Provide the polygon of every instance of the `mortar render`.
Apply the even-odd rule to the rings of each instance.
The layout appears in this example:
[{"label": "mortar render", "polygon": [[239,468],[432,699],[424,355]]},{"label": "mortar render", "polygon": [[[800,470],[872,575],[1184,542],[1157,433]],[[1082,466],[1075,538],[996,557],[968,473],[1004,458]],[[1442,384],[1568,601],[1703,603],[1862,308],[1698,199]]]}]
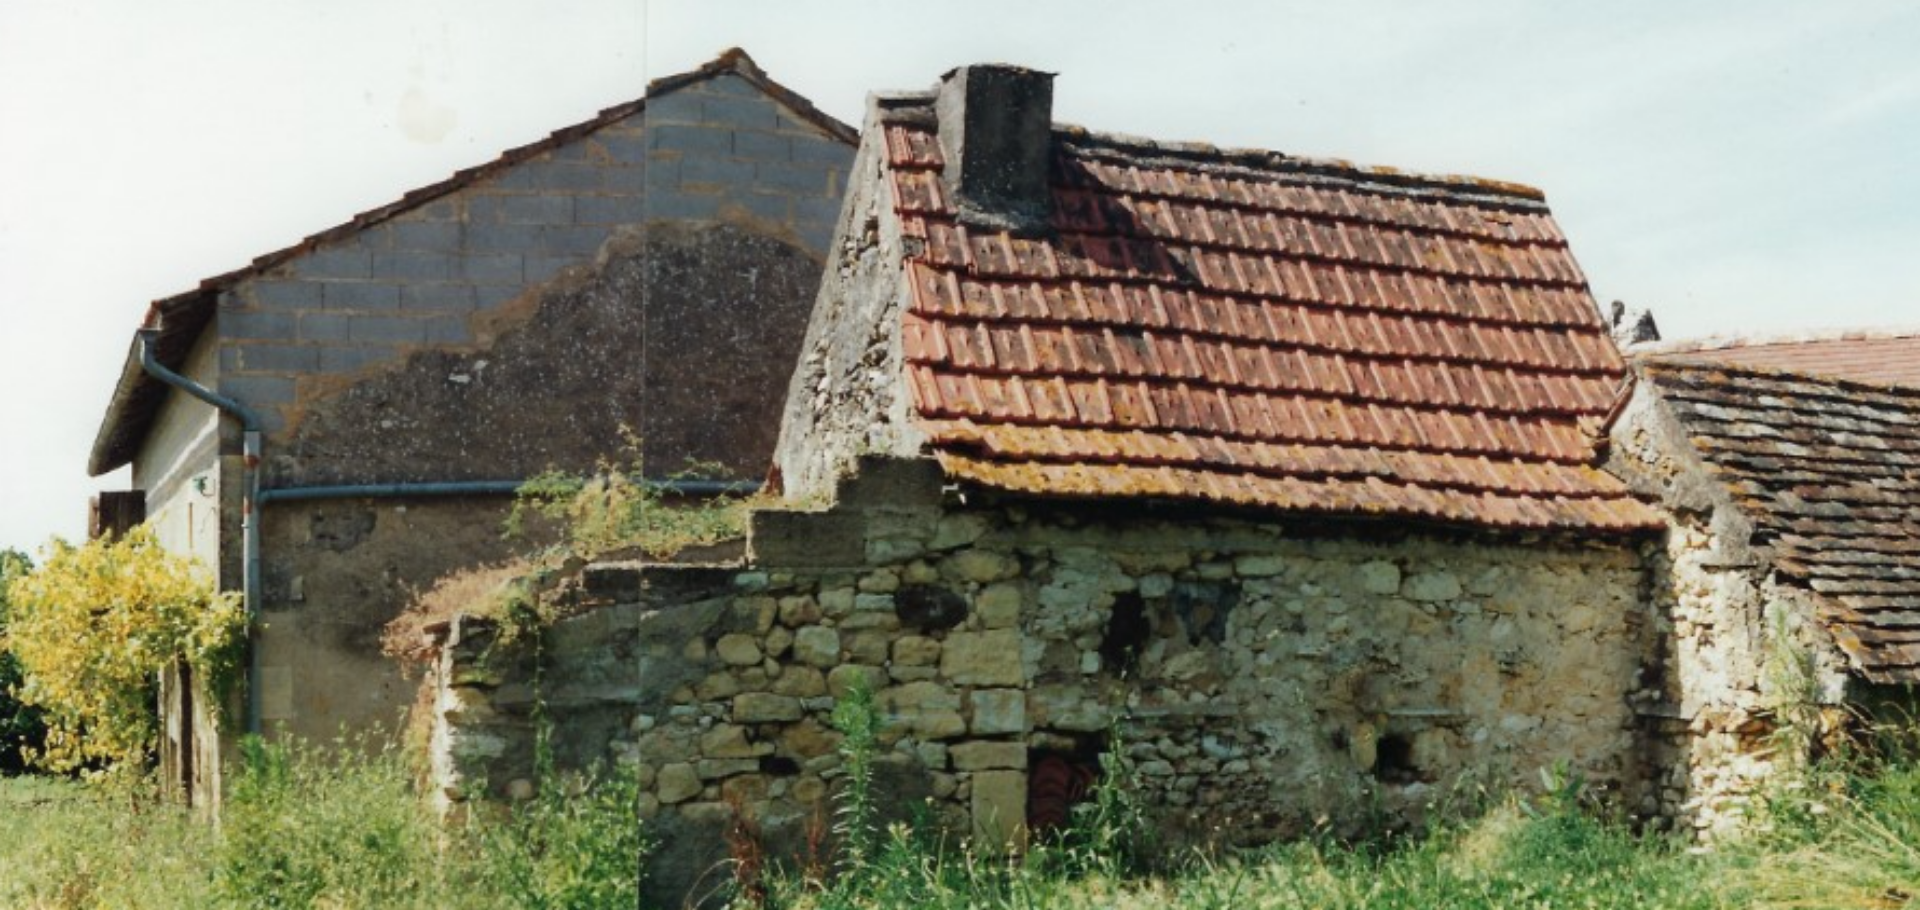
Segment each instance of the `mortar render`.
[{"label": "mortar render", "polygon": [[[637,432],[650,472],[671,473],[694,461],[716,464],[721,476],[758,480],[769,458],[780,401],[815,288],[852,151],[844,139],[735,72],[725,71],[653,94],[638,111],[359,230],[335,236],[225,290],[202,342],[208,383],[262,412],[267,431],[263,487],[527,478],[548,469],[589,472],[603,460],[632,461],[625,440]],[[379,650],[379,632],[418,593],[449,573],[506,558],[534,544],[499,540],[503,498],[283,501],[265,507],[260,692],[268,732],[329,741],[344,731],[397,730],[415,688]],[[239,587],[237,495],[238,440],[221,437],[218,466],[204,465],[227,508],[218,555],[223,587]],[[141,459],[172,458],[150,441]]]},{"label": "mortar render", "polygon": [[[171,395],[156,419],[151,438],[131,464],[133,489],[146,491],[147,523],[163,548],[197,559],[211,574],[239,570],[222,556],[238,553],[237,526],[230,535],[220,520],[224,509],[238,502],[238,491],[221,482],[223,476],[238,476],[238,464],[219,459],[225,432],[220,414],[211,406],[187,395]],[[158,756],[163,780],[180,781],[188,794],[216,794],[220,787],[221,745],[203,732],[218,729],[219,708],[204,685],[176,669],[160,675],[158,698],[163,709]],[[209,339],[201,339],[179,372],[196,382],[209,386],[218,380],[217,346]]]},{"label": "mortar render", "polygon": [[[1637,492],[1659,500],[1672,522],[1664,546],[1652,559],[1656,652],[1642,714],[1658,757],[1649,764],[1658,781],[1641,806],[1643,813],[1670,818],[1710,840],[1736,834],[1753,816],[1755,792],[1780,770],[1811,760],[1809,749],[1786,749],[1776,720],[1782,706],[1805,698],[1819,720],[1806,745],[1813,749],[1845,728],[1846,705],[1866,691],[1847,674],[1844,658],[1817,624],[1806,592],[1780,583],[1753,542],[1753,526],[1694,450],[1683,429],[1664,408],[1651,384],[1641,382],[1614,428],[1608,468]],[[1770,663],[1796,658],[1807,661],[1811,672],[1800,678],[1769,671]]]},{"label": "mortar render", "polygon": [[[573,761],[612,760],[637,764],[654,855],[648,886],[655,899],[673,901],[724,852],[719,834],[736,800],[759,821],[776,856],[796,857],[841,775],[829,711],[856,675],[872,680],[883,715],[881,808],[902,818],[919,806],[948,831],[1014,849],[1026,834],[1029,770],[1050,756],[1087,764],[1102,748],[1124,748],[1140,774],[1141,795],[1174,840],[1254,843],[1326,826],[1350,834],[1385,817],[1407,825],[1479,787],[1531,786],[1540,769],[1563,763],[1603,796],[1633,806],[1645,796],[1642,731],[1633,704],[1652,627],[1646,562],[1636,545],[1555,538],[1514,539],[1377,525],[1266,521],[1205,510],[1097,508],[946,493],[931,463],[865,457],[825,511],[759,511],[753,517],[748,564],[643,567],[587,569],[588,611],[553,627],[544,671],[554,732]],[[528,774],[530,662],[524,646],[500,648],[485,626],[465,619],[444,647],[434,679],[438,784],[447,800],[503,794]],[[635,654],[633,686],[582,697],[579,683]]]}]

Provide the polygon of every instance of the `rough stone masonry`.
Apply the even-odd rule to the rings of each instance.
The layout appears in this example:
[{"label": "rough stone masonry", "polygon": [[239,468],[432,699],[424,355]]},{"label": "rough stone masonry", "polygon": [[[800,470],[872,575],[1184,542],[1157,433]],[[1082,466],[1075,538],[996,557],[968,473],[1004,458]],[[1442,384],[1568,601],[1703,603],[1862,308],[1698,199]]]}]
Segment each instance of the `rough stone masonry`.
[{"label": "rough stone masonry", "polygon": [[549,634],[543,692],[533,692],[529,653],[495,647],[492,629],[469,619],[453,628],[436,675],[439,786],[453,800],[483,790],[503,796],[526,776],[531,701],[543,697],[574,764],[605,758],[639,765],[643,811],[657,847],[649,887],[673,896],[724,855],[720,833],[738,804],[761,824],[776,855],[793,856],[828,805],[841,765],[828,713],[857,676],[871,682],[884,715],[881,805],[999,847],[1018,846],[1033,816],[1028,772],[1046,762],[1094,768],[1102,750],[1123,749],[1160,824],[1177,839],[1251,841],[1327,826],[1350,831],[1376,812],[1408,822],[1483,783],[1501,786],[1557,765],[1621,800],[1640,801],[1647,776],[1635,707],[1648,634],[1646,561],[1635,545],[1268,520],[1164,509],[1096,509],[946,495],[931,462],[866,459],[827,511],[767,510],[753,515],[750,563],[711,566],[601,565],[584,571],[577,596],[603,605],[560,623]]}]

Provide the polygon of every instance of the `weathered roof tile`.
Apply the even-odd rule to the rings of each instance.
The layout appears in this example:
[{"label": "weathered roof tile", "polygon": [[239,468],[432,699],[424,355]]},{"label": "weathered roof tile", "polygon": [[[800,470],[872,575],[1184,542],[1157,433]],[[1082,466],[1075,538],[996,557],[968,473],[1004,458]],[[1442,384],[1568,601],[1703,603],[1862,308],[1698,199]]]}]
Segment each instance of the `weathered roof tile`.
[{"label": "weathered roof tile", "polygon": [[1623,387],[1624,371],[1578,269],[1536,191],[1485,181],[1414,177],[1262,152],[1224,152],[1055,130],[1050,231],[1032,236],[961,225],[940,180],[943,165],[932,117],[898,109],[882,125],[896,213],[926,245],[908,248],[909,303],[903,338],[918,421],[949,473],[983,484],[1035,494],[1168,497],[1312,512],[1410,518],[1493,527],[1634,531],[1658,526],[1656,515],[1598,469],[1592,437]]},{"label": "weathered roof tile", "polygon": [[1860,673],[1876,682],[1920,682],[1920,651],[1903,630],[1920,626],[1920,428],[1920,390],[1859,383],[1784,372],[1727,367],[1684,353],[1643,358],[1642,372],[1684,428],[1699,454],[1756,526],[1756,540],[1782,574],[1807,586],[1817,597],[1821,619]]}]

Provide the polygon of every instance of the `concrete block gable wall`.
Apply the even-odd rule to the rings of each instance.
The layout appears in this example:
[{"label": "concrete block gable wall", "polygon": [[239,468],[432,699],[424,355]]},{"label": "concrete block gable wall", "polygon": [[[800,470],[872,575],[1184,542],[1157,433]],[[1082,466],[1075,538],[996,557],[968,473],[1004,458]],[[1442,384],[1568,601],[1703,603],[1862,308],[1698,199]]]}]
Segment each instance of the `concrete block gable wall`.
[{"label": "concrete block gable wall", "polygon": [[473,345],[485,332],[476,319],[552,281],[569,267],[589,265],[621,227],[676,220],[742,221],[822,257],[837,216],[852,150],[737,75],[688,85],[648,101],[642,111],[506,171],[313,250],[223,295],[218,321],[222,391],[263,410],[269,432],[285,432],[300,399],[299,383],[319,386],[318,377],[358,374],[423,347]]},{"label": "concrete block gable wall", "polygon": [[[617,451],[629,429],[664,442],[646,455],[669,469],[689,460],[718,462],[731,477],[764,477],[785,387],[814,294],[853,152],[844,128],[730,68],[726,57],[698,76],[667,79],[635,110],[355,229],[330,231],[284,261],[228,285],[199,347],[194,374],[259,412],[267,429],[262,487],[525,478],[551,467],[584,471]],[[451,499],[344,499],[269,502],[264,509],[259,695],[267,728],[328,741],[342,729],[395,728],[416,689],[380,651],[380,631],[414,596],[451,571],[509,556],[498,530],[508,501],[498,496]],[[199,449],[219,500],[218,558],[224,587],[240,588],[239,506],[241,472],[235,439]],[[146,442],[207,437],[210,413],[197,406],[167,409]],[[152,507],[168,516],[193,487],[172,483]],[[163,453],[142,450],[140,465]]]}]

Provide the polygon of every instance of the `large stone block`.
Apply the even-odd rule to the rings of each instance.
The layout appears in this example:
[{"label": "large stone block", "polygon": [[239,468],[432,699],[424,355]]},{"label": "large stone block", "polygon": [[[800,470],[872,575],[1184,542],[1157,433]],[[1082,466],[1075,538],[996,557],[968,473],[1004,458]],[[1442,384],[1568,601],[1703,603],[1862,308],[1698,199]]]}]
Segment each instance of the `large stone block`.
[{"label": "large stone block", "polygon": [[773,753],[773,744],[750,742],[744,728],[729,724],[715,727],[702,735],[700,741],[700,754],[707,758],[730,759],[755,758]]},{"label": "large stone block", "polygon": [[966,549],[958,552],[943,560],[940,567],[942,574],[959,581],[983,584],[1016,577],[1020,571],[1019,560],[1011,555],[978,549]]},{"label": "large stone block", "polygon": [[777,510],[757,510],[750,515],[749,548],[754,563],[770,569],[795,568],[827,568],[860,566],[865,560],[865,523],[861,515],[847,512],[808,512]]},{"label": "large stone block", "polygon": [[324,308],[339,310],[393,310],[399,307],[399,285],[395,283],[379,283],[367,281],[329,281],[321,283]]},{"label": "large stone block", "polygon": [[755,636],[742,633],[736,633],[721,636],[716,643],[715,652],[722,661],[732,666],[754,666],[761,662],[763,655]]},{"label": "large stone block", "polygon": [[807,626],[795,632],[792,649],[794,659],[800,663],[822,668],[834,667],[838,662],[840,650],[840,636],[834,629],[818,626]]},{"label": "large stone block", "polygon": [[1401,572],[1396,564],[1383,560],[1376,560],[1361,564],[1357,573],[1362,589],[1370,594],[1387,595],[1396,593],[1400,589],[1401,579]]},{"label": "large stone block", "polygon": [[690,763],[681,762],[664,765],[659,771],[656,782],[656,795],[662,803],[669,804],[681,803],[698,796],[702,788],[701,780],[694,766]]},{"label": "large stone block", "polygon": [[936,640],[926,637],[909,635],[900,638],[892,643],[892,659],[895,664],[907,666],[930,666],[937,662],[941,649],[940,643]]},{"label": "large stone block", "polygon": [[778,722],[798,720],[803,713],[798,698],[762,693],[747,693],[735,697],[733,704],[733,720],[737,723],[751,723]]},{"label": "large stone block", "polygon": [[1021,634],[1013,628],[979,632],[955,632],[948,635],[942,649],[940,668],[942,675],[956,684],[984,686],[1017,686],[1024,682]]},{"label": "large stone block", "polygon": [[1017,689],[983,689],[973,691],[969,696],[972,715],[971,731],[977,735],[1019,734],[1024,732],[1026,727],[1026,699],[1024,691]]},{"label": "large stone block", "polygon": [[353,315],[349,323],[349,335],[351,341],[393,344],[414,344],[424,340],[424,321],[410,316]]},{"label": "large stone block", "polygon": [[949,755],[954,769],[960,771],[975,771],[995,769],[1024,769],[1027,765],[1027,750],[1023,743],[1015,742],[966,742],[950,746]]},{"label": "large stone block", "polygon": [[930,511],[940,506],[945,475],[932,459],[906,459],[877,456],[863,456],[858,459],[855,471],[840,482],[836,492],[836,502],[843,508],[879,511],[908,511],[929,510],[930,523],[938,520]]},{"label": "large stone block", "polygon": [[974,835],[978,844],[986,851],[995,853],[1018,852],[1024,848],[1026,833],[1025,809],[1027,794],[1027,777],[1024,771],[1014,770],[977,771],[972,777],[970,806]]}]

